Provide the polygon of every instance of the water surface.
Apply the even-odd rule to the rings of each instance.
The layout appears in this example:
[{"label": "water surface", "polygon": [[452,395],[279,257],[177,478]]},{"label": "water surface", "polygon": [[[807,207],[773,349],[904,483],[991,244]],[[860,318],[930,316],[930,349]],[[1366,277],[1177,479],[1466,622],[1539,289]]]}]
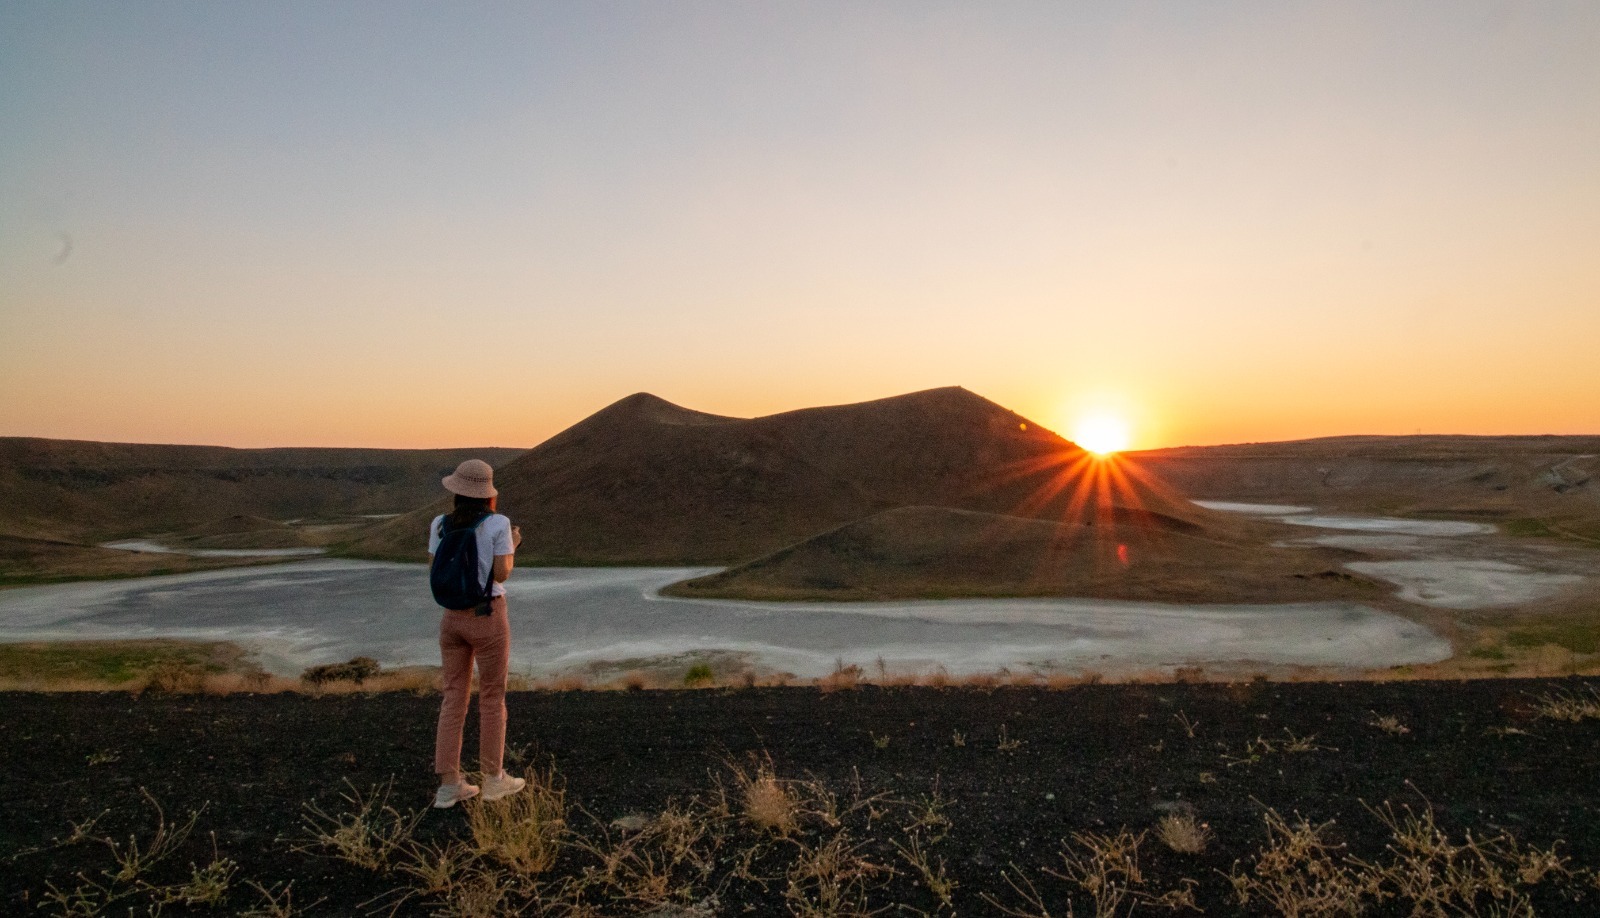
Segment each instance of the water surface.
[{"label": "water surface", "polygon": [[[873,667],[879,659],[896,671],[992,672],[1002,667],[1046,670],[1254,663],[1377,667],[1436,661],[1450,655],[1449,644],[1426,628],[1401,617],[1347,602],[1261,606],[1184,605],[1071,599],[962,600],[874,603],[777,603],[661,598],[655,592],[668,583],[710,572],[705,568],[518,568],[507,587],[513,622],[513,666],[518,672],[547,673],[598,662],[671,658],[706,652],[734,654],[753,664],[809,677],[828,673],[840,663]],[[367,655],[387,665],[436,664],[439,611],[430,600],[424,566],[321,559],[266,568],[235,569],[126,580],[40,586],[0,592],[0,640],[112,637],[175,637],[236,641],[256,651],[268,668],[295,675],[306,665]]]}]

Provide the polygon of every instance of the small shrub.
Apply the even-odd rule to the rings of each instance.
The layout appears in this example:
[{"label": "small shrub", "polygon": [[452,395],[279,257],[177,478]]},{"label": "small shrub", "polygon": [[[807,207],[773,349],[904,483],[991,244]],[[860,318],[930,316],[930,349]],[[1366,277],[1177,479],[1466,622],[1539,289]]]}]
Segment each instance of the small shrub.
[{"label": "small shrub", "polygon": [[710,665],[706,663],[697,663],[688,668],[684,676],[683,683],[686,687],[697,687],[714,685],[715,675]]},{"label": "small shrub", "polygon": [[205,674],[203,670],[179,661],[163,661],[150,668],[147,673],[144,682],[144,690],[159,694],[194,694],[202,691],[205,683]]},{"label": "small shrub", "polygon": [[836,661],[835,670],[827,676],[817,680],[818,686],[825,692],[837,690],[854,688],[860,685],[863,677],[863,669],[858,665],[852,664],[847,666],[841,661]]},{"label": "small shrub", "polygon": [[301,679],[308,684],[317,687],[337,682],[351,682],[358,686],[380,674],[381,668],[375,660],[367,657],[356,657],[344,663],[319,665],[310,667],[303,671]]}]

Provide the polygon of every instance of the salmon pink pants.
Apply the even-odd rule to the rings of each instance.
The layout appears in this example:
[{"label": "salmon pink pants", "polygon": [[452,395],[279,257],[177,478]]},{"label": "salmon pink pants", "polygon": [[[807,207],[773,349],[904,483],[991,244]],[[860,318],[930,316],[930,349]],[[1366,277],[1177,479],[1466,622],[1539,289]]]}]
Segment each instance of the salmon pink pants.
[{"label": "salmon pink pants", "polygon": [[443,697],[436,737],[435,770],[447,783],[459,782],[464,727],[468,711],[472,667],[476,658],[479,677],[479,763],[484,775],[499,775],[502,770],[507,713],[505,698],[510,649],[510,633],[506,598],[502,595],[492,600],[491,615],[479,616],[470,611],[445,610],[441,623],[439,640],[443,665],[442,684]]}]

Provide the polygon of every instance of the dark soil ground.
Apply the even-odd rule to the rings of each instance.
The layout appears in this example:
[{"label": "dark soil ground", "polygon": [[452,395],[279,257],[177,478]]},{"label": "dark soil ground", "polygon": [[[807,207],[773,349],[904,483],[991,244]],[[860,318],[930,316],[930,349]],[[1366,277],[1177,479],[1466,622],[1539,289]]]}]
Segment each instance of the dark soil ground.
[{"label": "dark soil ground", "polygon": [[[1091,898],[1041,869],[1063,866],[1058,853],[1074,833],[1152,830],[1163,813],[1190,808],[1216,835],[1204,853],[1178,855],[1150,836],[1140,849],[1146,879],[1158,892],[1194,879],[1196,902],[1208,915],[1273,913],[1239,905],[1226,875],[1236,863],[1247,872],[1268,837],[1262,818],[1268,808],[1319,823],[1346,854],[1381,861],[1391,834],[1362,803],[1429,808],[1451,838],[1508,836],[1526,845],[1559,845],[1571,868],[1600,869],[1600,719],[1569,723],[1536,716],[1540,695],[1594,691],[1593,680],[1505,680],[1475,682],[1095,685],[1067,689],[805,688],[512,694],[509,702],[515,764],[552,765],[565,782],[574,830],[599,835],[598,824],[704,793],[731,762],[767,755],[780,777],[812,778],[848,799],[857,787],[903,800],[944,799],[949,832],[930,847],[958,885],[945,909],[908,868],[872,877],[869,907],[904,906],[936,914],[986,915],[1025,905],[1001,875],[1016,870],[1035,881],[1054,915],[1094,913]],[[0,694],[0,914],[50,914],[46,884],[67,890],[111,867],[110,850],[93,837],[150,839],[161,803],[169,823],[201,810],[186,846],[152,873],[174,882],[219,855],[238,864],[227,894],[214,906],[167,905],[165,914],[237,914],[263,901],[247,880],[269,887],[292,880],[294,901],[309,914],[362,914],[368,902],[403,882],[306,848],[305,806],[313,802],[335,813],[349,784],[362,791],[392,779],[395,804],[418,811],[432,801],[431,757],[437,698],[406,695],[186,695]],[[1537,915],[1600,915],[1600,891],[1586,875],[1528,887]],[[782,878],[775,882],[728,881],[720,888],[718,915],[789,914]],[[440,840],[467,835],[463,807],[423,814],[417,837]],[[893,818],[853,835],[873,862],[895,863]],[[72,827],[105,812],[84,840],[71,841]],[[553,873],[582,871],[582,857],[569,851]],[[427,914],[438,904],[413,897],[400,913]],[[1407,914],[1411,905],[1388,902],[1373,914]],[[1410,732],[1387,732],[1373,723],[1390,716]],[[150,902],[133,896],[115,909],[146,911]],[[1315,748],[1296,752],[1284,747],[1297,737]]]}]

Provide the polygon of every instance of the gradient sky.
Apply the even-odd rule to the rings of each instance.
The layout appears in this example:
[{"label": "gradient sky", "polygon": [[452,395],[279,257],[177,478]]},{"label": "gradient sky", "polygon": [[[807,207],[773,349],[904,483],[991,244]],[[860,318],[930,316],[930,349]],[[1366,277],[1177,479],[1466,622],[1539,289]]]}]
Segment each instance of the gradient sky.
[{"label": "gradient sky", "polygon": [[239,445],[530,446],[617,398],[644,390],[695,409],[744,416],[960,384],[1063,432],[1095,407],[1125,414],[1139,447],[1352,433],[1600,433],[1600,3],[1573,2],[756,3],[13,2],[0,3],[0,435]]}]

